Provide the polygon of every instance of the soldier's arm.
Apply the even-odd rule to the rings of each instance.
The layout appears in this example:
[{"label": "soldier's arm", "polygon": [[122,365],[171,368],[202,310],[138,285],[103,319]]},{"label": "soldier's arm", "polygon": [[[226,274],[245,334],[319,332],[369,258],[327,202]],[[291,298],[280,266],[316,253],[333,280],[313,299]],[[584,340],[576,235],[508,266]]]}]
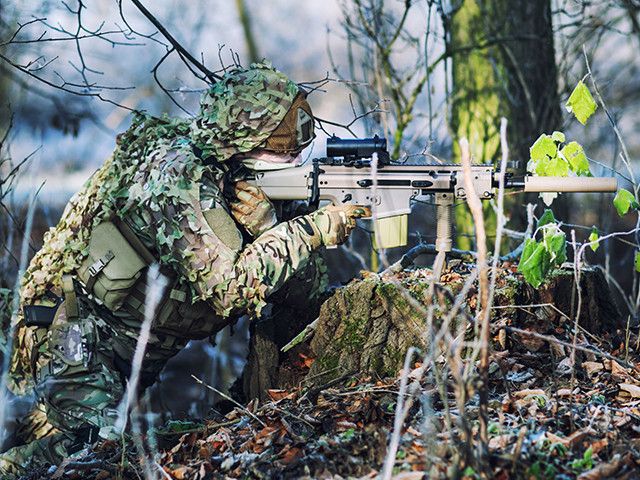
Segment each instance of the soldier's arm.
[{"label": "soldier's arm", "polygon": [[[324,245],[337,244],[344,240],[352,227],[353,220],[340,211],[325,209],[279,224],[265,232],[248,245],[242,245],[240,234],[225,207],[215,179],[211,179],[207,168],[192,162],[185,168],[184,159],[177,157],[162,168],[162,176],[174,185],[170,190],[164,190],[164,198],[158,198],[157,205],[151,207],[152,216],[157,219],[157,246],[162,255],[161,262],[173,265],[192,285],[196,297],[210,303],[218,314],[226,317],[243,313],[258,314],[265,305],[267,297],[283,286],[296,272],[307,264],[312,252]],[[176,176],[183,177],[176,183]]]}]

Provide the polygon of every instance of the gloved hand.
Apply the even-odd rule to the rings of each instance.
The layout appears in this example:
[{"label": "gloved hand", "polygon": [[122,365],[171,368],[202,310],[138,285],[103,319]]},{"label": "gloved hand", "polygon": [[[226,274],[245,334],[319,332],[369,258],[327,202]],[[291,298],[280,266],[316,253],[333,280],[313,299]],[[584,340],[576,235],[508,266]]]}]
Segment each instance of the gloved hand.
[{"label": "gloved hand", "polygon": [[257,237],[277,224],[278,222],[274,206],[261,189],[244,181],[238,181],[234,186],[234,190],[235,198],[231,199],[229,203],[231,208],[231,212],[237,222],[241,224],[254,238]]},{"label": "gloved hand", "polygon": [[357,218],[367,217],[371,216],[371,211],[369,207],[357,205],[343,204],[341,205],[330,205],[319,210],[309,215],[312,221],[320,235],[322,245],[327,246],[333,246],[341,244],[345,242],[351,232],[355,227]]}]

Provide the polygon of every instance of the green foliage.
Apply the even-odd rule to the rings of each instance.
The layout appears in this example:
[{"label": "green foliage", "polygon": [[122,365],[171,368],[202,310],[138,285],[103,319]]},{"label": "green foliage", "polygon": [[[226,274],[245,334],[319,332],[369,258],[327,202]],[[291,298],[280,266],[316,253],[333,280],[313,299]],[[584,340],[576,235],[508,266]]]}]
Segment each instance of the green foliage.
[{"label": "green foliage", "polygon": [[530,148],[530,157],[532,161],[539,162],[556,157],[557,153],[557,141],[552,137],[555,135],[555,131],[551,136],[543,133],[534,143]]},{"label": "green foliage", "polygon": [[584,453],[582,458],[573,461],[571,465],[572,468],[579,471],[588,470],[593,469],[593,458],[592,460],[593,451],[590,446]]},{"label": "green foliage", "polygon": [[176,420],[171,420],[166,423],[164,431],[168,433],[180,433],[188,431],[192,431],[195,429],[204,427],[203,425],[195,422],[190,421]]},{"label": "green foliage", "polygon": [[551,464],[545,463],[547,462],[535,461],[527,470],[527,478],[544,479],[551,479],[556,478],[557,469]]},{"label": "green foliage", "polygon": [[549,445],[549,451],[552,455],[556,455],[557,456],[562,457],[566,456],[568,452],[568,448],[563,444],[559,442],[554,442]]},{"label": "green foliage", "polygon": [[594,226],[592,229],[588,239],[591,244],[590,247],[595,253],[599,247],[599,241],[598,241],[600,237],[598,229]]},{"label": "green foliage", "polygon": [[629,211],[630,207],[632,207],[637,210],[640,209],[640,204],[636,201],[635,197],[632,193],[625,189],[619,189],[613,201],[615,207],[619,216],[623,216]]},{"label": "green foliage", "polygon": [[636,252],[634,258],[634,264],[635,270],[636,272],[640,272],[640,252]]},{"label": "green foliage", "polygon": [[548,224],[552,223],[556,223],[556,220],[554,215],[551,209],[545,209],[544,213],[543,214],[539,219],[537,224],[537,228],[540,228]]},{"label": "green foliage", "polygon": [[476,472],[471,466],[467,466],[464,470],[463,472],[463,476],[466,477],[477,478],[477,476],[478,476]]},{"label": "green foliage", "polygon": [[[518,271],[522,273],[528,283],[536,288],[540,286],[552,269],[566,261],[566,236],[558,226],[551,210],[547,209],[539,220],[536,231],[533,237],[525,240],[525,243],[518,267]],[[536,236],[541,233],[542,238],[538,242]]]},{"label": "green foliage", "polygon": [[572,141],[563,147],[560,153],[569,163],[571,170],[575,172],[579,176],[592,176],[589,166],[588,160],[581,145],[574,141]]},{"label": "green foliage", "polygon": [[500,433],[500,424],[495,422],[491,422],[489,425],[487,430],[489,434],[496,435]]},{"label": "green foliage", "polygon": [[561,132],[556,131],[550,135],[546,134],[542,134],[534,143],[530,148],[530,161],[528,166],[528,170],[540,176],[556,176],[567,177],[571,171],[578,176],[592,176],[587,158],[581,145],[574,141],[564,144],[566,140],[565,135]]},{"label": "green foliage", "polygon": [[355,434],[355,429],[353,428],[349,428],[340,434],[341,439],[345,441],[350,441],[354,438]]},{"label": "green foliage", "polygon": [[565,105],[568,112],[573,113],[576,118],[581,124],[586,125],[586,122],[597,109],[597,105],[587,86],[585,85],[583,81],[579,81],[574,89]]}]

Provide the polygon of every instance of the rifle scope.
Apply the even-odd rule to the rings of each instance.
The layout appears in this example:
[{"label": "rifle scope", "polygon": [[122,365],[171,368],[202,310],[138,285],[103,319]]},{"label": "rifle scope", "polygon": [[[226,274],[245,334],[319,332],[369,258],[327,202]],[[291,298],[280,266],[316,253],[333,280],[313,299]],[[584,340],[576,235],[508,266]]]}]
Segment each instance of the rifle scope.
[{"label": "rifle scope", "polygon": [[341,157],[351,159],[357,159],[370,158],[375,153],[380,154],[383,159],[388,159],[387,144],[386,139],[381,138],[376,135],[372,138],[356,139],[342,139],[334,136],[327,139],[326,148],[326,153],[327,157]]}]

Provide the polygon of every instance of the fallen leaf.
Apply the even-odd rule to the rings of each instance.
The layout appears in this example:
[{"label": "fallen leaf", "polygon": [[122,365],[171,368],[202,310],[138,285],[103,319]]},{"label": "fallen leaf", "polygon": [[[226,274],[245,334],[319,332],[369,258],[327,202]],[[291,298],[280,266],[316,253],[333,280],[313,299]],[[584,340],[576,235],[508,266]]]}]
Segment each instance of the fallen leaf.
[{"label": "fallen leaf", "polygon": [[632,384],[624,383],[622,383],[618,385],[620,389],[629,393],[632,397],[636,398],[640,398],[640,386]]},{"label": "fallen leaf", "polygon": [[392,477],[393,479],[394,480],[421,480],[424,478],[426,478],[427,472],[421,471],[414,471],[412,472],[403,472],[396,475]]},{"label": "fallen leaf", "polygon": [[615,454],[610,462],[600,464],[588,471],[583,473],[578,476],[578,480],[597,480],[609,478],[616,474],[623,464],[624,463],[622,459],[619,454]]},{"label": "fallen leaf", "polygon": [[604,369],[604,365],[600,362],[599,362],[586,361],[582,363],[582,366],[590,377],[593,374],[603,370]]},{"label": "fallen leaf", "polygon": [[611,367],[610,365],[612,375],[627,378],[629,377],[627,369],[623,367],[617,362],[615,360],[611,360]]},{"label": "fallen leaf", "polygon": [[192,476],[188,475],[191,471],[192,469],[186,466],[182,466],[175,469],[171,470],[171,475],[177,480],[183,480],[191,477]]},{"label": "fallen leaf", "polygon": [[282,462],[287,465],[291,463],[295,460],[301,457],[302,457],[303,453],[302,449],[297,447],[291,447],[285,452],[281,459]]},{"label": "fallen leaf", "polygon": [[275,401],[278,401],[285,398],[289,396],[289,392],[287,390],[277,389],[268,389],[267,392],[270,398]]},{"label": "fallen leaf", "polygon": [[588,435],[593,433],[593,430],[589,428],[585,428],[574,432],[567,437],[562,437],[546,431],[546,437],[552,442],[556,443],[560,443],[567,447],[572,447],[583,439]]},{"label": "fallen leaf", "polygon": [[602,438],[604,439],[593,441],[591,444],[592,453],[595,455],[597,454],[609,445],[609,442],[607,438]]},{"label": "fallen leaf", "polygon": [[524,398],[530,396],[538,396],[536,395],[545,396],[546,398],[546,394],[544,390],[540,389],[524,389],[513,393],[513,397],[514,396],[518,398]]},{"label": "fallen leaf", "polygon": [[502,435],[497,435],[493,437],[489,440],[489,448],[493,450],[500,449],[504,449],[509,444],[509,440],[514,436],[510,434],[500,434]]},{"label": "fallen leaf", "polygon": [[298,366],[306,368],[311,368],[311,367],[315,360],[316,359],[306,355],[302,354],[304,353],[299,353],[298,355],[299,357]]}]

